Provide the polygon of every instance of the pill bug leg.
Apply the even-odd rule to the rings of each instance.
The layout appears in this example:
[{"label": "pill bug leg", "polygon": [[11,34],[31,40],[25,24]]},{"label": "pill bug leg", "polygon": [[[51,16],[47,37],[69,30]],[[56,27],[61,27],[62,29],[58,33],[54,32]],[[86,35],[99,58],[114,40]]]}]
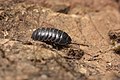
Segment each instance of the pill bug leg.
[{"label": "pill bug leg", "polygon": [[61,50],[66,47],[68,46],[64,46],[56,44],[55,45],[53,42],[52,47],[57,50]]},{"label": "pill bug leg", "polygon": [[[52,49],[50,47],[51,46],[53,49],[60,50],[63,49],[65,46],[62,46],[58,44],[54,44],[55,43],[49,42],[49,41],[43,41],[45,44],[44,44],[44,48],[49,48],[49,49]],[[47,45],[49,45],[49,47]],[[46,46],[47,46],[47,47]]]}]

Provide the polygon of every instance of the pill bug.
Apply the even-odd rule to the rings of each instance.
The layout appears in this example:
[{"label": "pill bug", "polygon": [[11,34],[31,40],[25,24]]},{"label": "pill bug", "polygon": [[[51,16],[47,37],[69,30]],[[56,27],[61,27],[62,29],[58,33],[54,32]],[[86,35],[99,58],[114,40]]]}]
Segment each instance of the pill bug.
[{"label": "pill bug", "polygon": [[53,28],[47,28],[41,27],[43,28],[39,28],[35,30],[32,34],[31,38],[36,41],[49,42],[55,45],[56,47],[56,45],[59,46],[66,46],[71,43],[72,40],[70,36],[65,32],[61,30]]}]

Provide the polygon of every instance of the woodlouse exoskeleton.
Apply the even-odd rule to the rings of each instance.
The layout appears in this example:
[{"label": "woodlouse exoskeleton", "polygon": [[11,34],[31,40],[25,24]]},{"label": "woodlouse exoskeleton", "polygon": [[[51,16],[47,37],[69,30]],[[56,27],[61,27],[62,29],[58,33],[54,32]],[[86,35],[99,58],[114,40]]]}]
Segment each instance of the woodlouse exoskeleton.
[{"label": "woodlouse exoskeleton", "polygon": [[65,32],[64,31],[53,28],[40,28],[36,29],[32,34],[32,37],[30,37],[34,40],[45,42],[47,42],[52,43],[53,47],[55,47],[58,46],[56,47],[61,46],[66,46],[71,43],[72,40],[70,36]]}]

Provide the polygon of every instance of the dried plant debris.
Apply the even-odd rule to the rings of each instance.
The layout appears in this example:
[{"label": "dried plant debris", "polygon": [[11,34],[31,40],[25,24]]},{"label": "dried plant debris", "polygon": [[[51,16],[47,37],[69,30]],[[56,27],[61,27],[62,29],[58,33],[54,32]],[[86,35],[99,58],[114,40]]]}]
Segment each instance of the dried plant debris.
[{"label": "dried plant debris", "polygon": [[74,59],[78,60],[81,59],[85,52],[82,50],[81,49],[79,50],[75,49],[77,50],[72,49],[68,50],[67,54],[66,55],[66,56],[63,57],[69,59]]},{"label": "dried plant debris", "polygon": [[113,46],[113,48],[112,48],[116,53],[120,54],[120,30],[118,29],[119,30],[110,31],[109,33],[109,37],[111,41],[111,43]]}]

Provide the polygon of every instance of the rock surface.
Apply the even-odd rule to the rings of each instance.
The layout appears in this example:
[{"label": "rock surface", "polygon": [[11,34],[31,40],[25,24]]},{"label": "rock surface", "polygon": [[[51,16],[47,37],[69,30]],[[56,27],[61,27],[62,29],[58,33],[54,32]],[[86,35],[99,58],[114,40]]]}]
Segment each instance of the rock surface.
[{"label": "rock surface", "polygon": [[[115,46],[111,44],[109,33],[111,30],[114,31],[118,30],[118,33],[120,33],[120,15],[119,6],[120,0],[77,0],[41,0],[37,2],[39,0],[25,0],[27,1],[21,0],[6,0],[8,1],[1,0],[0,3],[0,80],[120,80],[120,57],[119,53],[117,54],[111,49]],[[60,50],[53,49],[51,45],[46,44],[42,42],[32,40],[31,37],[32,32],[37,28],[41,27],[51,27],[59,29],[64,31],[68,33],[71,37],[73,43],[81,44],[82,45],[70,44],[69,48],[64,48]]]}]

